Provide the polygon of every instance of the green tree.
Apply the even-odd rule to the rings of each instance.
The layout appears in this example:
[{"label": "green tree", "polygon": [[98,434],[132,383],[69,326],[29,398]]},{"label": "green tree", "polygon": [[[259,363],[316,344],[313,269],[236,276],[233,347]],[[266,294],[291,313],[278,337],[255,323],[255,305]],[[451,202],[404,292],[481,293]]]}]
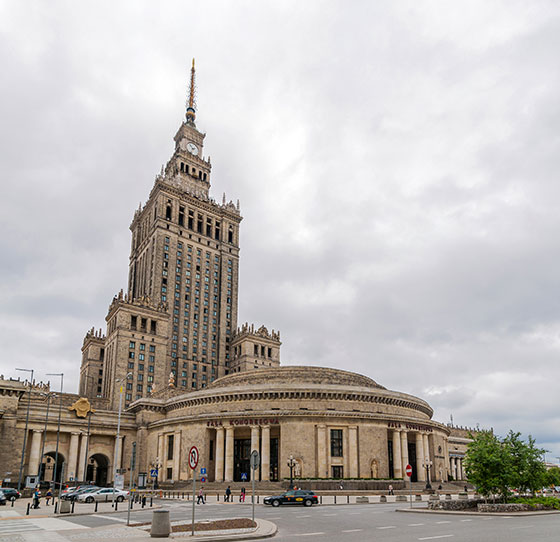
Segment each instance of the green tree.
[{"label": "green tree", "polygon": [[520,433],[514,433],[511,429],[507,436],[502,442],[510,458],[512,469],[510,482],[510,487],[516,488],[521,492],[531,491],[534,494],[536,490],[541,489],[546,483],[546,469],[542,459],[545,450],[536,447],[535,440],[529,435],[527,442],[523,441],[520,437]]},{"label": "green tree", "polygon": [[543,485],[550,486],[556,486],[560,485],[560,467],[552,467],[545,473],[545,484]]},{"label": "green tree", "polygon": [[499,493],[503,498],[507,497],[513,472],[511,457],[503,443],[490,431],[481,431],[474,436],[470,435],[473,440],[468,446],[464,463],[469,481],[477,487],[477,491],[486,498]]}]

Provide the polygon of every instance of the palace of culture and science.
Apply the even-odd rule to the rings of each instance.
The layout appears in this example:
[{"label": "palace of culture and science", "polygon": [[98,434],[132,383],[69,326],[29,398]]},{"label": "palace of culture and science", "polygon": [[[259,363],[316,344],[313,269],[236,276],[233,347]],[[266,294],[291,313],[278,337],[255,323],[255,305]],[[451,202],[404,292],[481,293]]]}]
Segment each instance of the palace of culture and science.
[{"label": "palace of culture and science", "polygon": [[238,202],[218,203],[210,197],[211,163],[203,154],[205,134],[199,131],[195,123],[195,70],[193,61],[185,120],[174,136],[175,150],[167,164],[156,177],[147,202],[135,212],[131,225],[132,239],[129,268],[128,293],[120,292],[111,303],[106,317],[107,333],[91,330],[84,338],[79,393],[88,398],[108,398],[112,409],[118,405],[119,382],[127,376],[124,400],[125,406],[173,383],[177,389],[186,391],[204,388],[216,379],[233,372],[279,365],[280,341],[278,332],[246,325],[237,330],[239,267],[239,227],[242,219]]}]

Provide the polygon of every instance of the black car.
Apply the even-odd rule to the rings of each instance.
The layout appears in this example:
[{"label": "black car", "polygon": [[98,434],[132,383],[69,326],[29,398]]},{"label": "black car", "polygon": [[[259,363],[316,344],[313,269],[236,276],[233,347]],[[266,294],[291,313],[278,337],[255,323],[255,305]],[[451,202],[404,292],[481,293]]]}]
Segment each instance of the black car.
[{"label": "black car", "polygon": [[290,490],[280,495],[267,497],[263,501],[264,504],[276,507],[280,506],[282,504],[300,504],[306,506],[311,506],[319,502],[317,495],[313,491],[301,490]]},{"label": "black car", "polygon": [[13,500],[18,499],[21,497],[21,493],[15,489],[13,488],[0,488],[2,492],[5,496],[7,500]]},{"label": "black car", "polygon": [[0,489],[0,505],[6,505],[7,501],[7,499],[4,493],[3,494],[3,489]]}]

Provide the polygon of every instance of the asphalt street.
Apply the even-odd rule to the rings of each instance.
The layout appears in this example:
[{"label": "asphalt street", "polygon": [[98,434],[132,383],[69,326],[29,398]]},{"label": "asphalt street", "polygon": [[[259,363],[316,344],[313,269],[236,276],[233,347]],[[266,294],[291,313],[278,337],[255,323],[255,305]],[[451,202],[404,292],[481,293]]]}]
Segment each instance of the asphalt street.
[{"label": "asphalt street", "polygon": [[[276,508],[255,505],[255,517],[271,520],[278,525],[279,530],[274,540],[281,542],[300,540],[317,540],[333,542],[389,541],[394,542],[440,540],[450,539],[454,542],[522,542],[556,541],[560,539],[560,515],[513,517],[482,517],[396,512],[397,508],[404,508],[400,504],[353,505],[320,505],[307,508],[296,506],[283,506]],[[251,504],[220,504],[197,505],[196,514],[197,519],[220,519],[232,517],[251,517]],[[126,512],[114,514],[91,516],[75,516],[63,520],[90,527],[126,522]],[[169,509],[171,520],[189,520],[193,504],[180,502],[163,502],[164,507]],[[134,522],[151,521],[151,510],[134,511],[131,516]]]}]

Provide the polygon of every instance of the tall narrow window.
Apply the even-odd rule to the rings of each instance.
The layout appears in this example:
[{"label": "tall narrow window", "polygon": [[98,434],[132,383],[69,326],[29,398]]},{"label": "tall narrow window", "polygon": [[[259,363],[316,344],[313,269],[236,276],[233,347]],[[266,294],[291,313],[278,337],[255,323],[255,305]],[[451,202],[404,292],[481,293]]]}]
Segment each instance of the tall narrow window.
[{"label": "tall narrow window", "polygon": [[193,211],[188,211],[188,229],[193,229],[194,215]]},{"label": "tall narrow window", "polygon": [[331,457],[343,457],[343,431],[340,429],[331,429],[330,433],[331,441]]},{"label": "tall narrow window", "polygon": [[184,211],[185,211],[184,207],[180,207],[179,210],[179,222],[178,222],[180,226],[184,226]]},{"label": "tall narrow window", "polygon": [[167,205],[166,208],[166,218],[167,220],[171,220],[171,215],[172,209],[170,205]]},{"label": "tall narrow window", "polygon": [[168,446],[167,453],[167,459],[172,461],[173,457],[174,439],[174,435],[168,435],[167,441]]},{"label": "tall narrow window", "polygon": [[231,225],[228,230],[228,243],[233,243],[233,229]]}]

